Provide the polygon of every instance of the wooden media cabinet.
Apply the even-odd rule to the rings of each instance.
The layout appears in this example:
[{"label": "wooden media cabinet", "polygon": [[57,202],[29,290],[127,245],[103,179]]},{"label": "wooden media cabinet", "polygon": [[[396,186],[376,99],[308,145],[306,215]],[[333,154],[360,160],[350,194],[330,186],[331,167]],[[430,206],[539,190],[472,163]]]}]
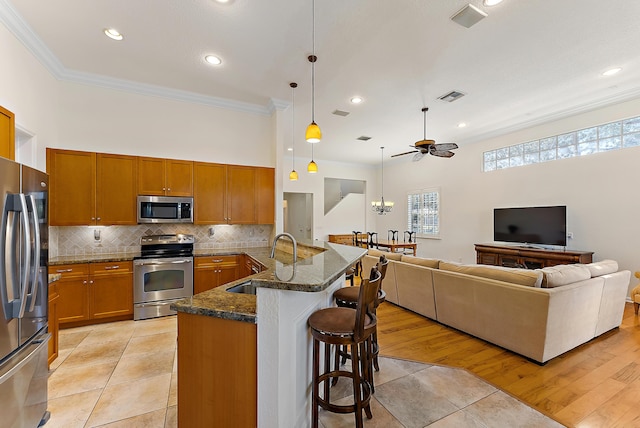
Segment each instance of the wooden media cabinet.
[{"label": "wooden media cabinet", "polygon": [[511,267],[525,267],[531,269],[540,268],[562,264],[583,263],[591,263],[593,252],[565,250],[555,250],[514,246],[503,246],[491,244],[475,244],[475,248],[477,255],[477,263],[481,264]]}]

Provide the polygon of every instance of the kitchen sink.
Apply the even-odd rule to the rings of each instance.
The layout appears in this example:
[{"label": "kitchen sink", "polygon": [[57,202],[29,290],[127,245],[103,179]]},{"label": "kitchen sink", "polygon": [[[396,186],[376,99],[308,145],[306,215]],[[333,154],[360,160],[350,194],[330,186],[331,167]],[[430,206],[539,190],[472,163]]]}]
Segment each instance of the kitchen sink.
[{"label": "kitchen sink", "polygon": [[256,293],[256,289],[255,285],[252,284],[251,281],[246,281],[248,282],[241,283],[226,289],[227,292],[245,294],[250,294],[255,295]]}]

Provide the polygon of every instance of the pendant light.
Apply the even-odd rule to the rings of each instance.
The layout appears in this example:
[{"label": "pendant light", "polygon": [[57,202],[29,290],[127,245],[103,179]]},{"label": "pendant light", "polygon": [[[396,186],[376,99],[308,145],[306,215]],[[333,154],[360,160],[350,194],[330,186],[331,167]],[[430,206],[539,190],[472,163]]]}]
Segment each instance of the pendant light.
[{"label": "pendant light", "polygon": [[382,152],[381,157],[381,197],[380,201],[372,201],[371,206],[373,211],[380,215],[384,215],[387,213],[392,211],[394,204],[393,202],[385,202],[383,194],[384,178],[384,168],[383,153],[384,147],[380,147]]},{"label": "pendant light", "polygon": [[318,172],[318,168],[316,163],[314,162],[313,157],[314,159],[313,153],[314,149],[312,148],[314,147],[312,143],[311,147],[312,153],[311,160],[307,167],[308,174],[309,173],[316,173]]},{"label": "pendant light", "polygon": [[312,67],[312,122],[308,126],[306,130],[305,137],[306,141],[310,143],[316,143],[320,142],[322,135],[320,128],[315,122],[315,62],[317,61],[317,57],[315,54],[315,0],[312,0],[312,55],[308,56],[308,59]]},{"label": "pendant light", "polygon": [[295,141],[294,126],[295,120],[294,122],[295,116],[295,88],[297,87],[297,83],[291,81],[290,86],[292,89],[292,148],[292,170],[289,175],[290,181],[298,181],[298,174],[295,169]]}]

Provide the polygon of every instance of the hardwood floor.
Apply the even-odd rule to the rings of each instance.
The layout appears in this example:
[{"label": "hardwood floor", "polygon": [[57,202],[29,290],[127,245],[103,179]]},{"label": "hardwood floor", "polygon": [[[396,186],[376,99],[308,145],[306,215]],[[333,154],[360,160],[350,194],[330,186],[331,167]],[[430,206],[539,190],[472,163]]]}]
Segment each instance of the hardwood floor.
[{"label": "hardwood floor", "polygon": [[627,303],[621,327],[605,334],[540,366],[516,354],[386,302],[378,308],[378,339],[381,349],[381,355],[464,368],[566,425],[572,427],[623,427],[640,426],[640,320],[634,313],[632,304]]}]

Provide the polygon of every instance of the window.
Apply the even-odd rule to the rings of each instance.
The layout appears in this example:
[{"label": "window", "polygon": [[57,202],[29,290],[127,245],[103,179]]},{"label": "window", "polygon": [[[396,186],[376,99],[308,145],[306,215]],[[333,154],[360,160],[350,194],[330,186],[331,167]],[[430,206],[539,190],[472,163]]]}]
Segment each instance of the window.
[{"label": "window", "polygon": [[440,219],[439,215],[440,203],[440,193],[439,189],[425,189],[410,193],[407,195],[407,211],[408,215],[407,222],[407,231],[416,232],[416,236],[429,237],[438,237],[440,230]]},{"label": "window", "polygon": [[483,153],[483,168],[485,172],[514,167],[574,157],[589,155],[595,153],[630,147],[640,146],[640,116],[620,121],[613,122],[559,135],[488,151]]}]

